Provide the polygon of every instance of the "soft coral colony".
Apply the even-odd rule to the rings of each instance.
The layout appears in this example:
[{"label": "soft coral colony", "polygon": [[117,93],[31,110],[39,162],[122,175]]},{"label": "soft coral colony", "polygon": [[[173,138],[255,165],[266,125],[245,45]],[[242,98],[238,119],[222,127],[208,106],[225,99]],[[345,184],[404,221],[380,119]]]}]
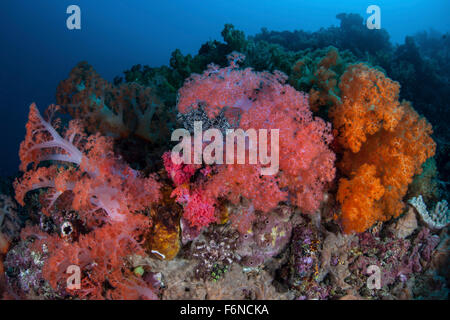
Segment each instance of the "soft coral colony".
[{"label": "soft coral colony", "polygon": [[[256,57],[231,52],[222,66],[212,63],[197,73],[187,72],[184,84],[179,88],[175,111],[169,107],[172,92],[176,68],[188,68],[189,58],[181,64],[171,60],[172,69],[152,70],[148,86],[133,82],[112,85],[103,79],[87,63],[80,63],[58,87],[57,99],[61,106],[50,105],[43,116],[33,103],[30,107],[25,139],[20,146],[21,169],[25,173],[14,182],[15,198],[20,205],[38,214],[15,236],[0,236],[0,269],[8,269],[6,298],[150,299],[182,297],[190,290],[176,293],[181,278],[191,276],[200,297],[200,286],[210,296],[229,297],[226,288],[230,284],[236,297],[285,298],[324,298],[344,296],[351,285],[360,288],[368,263],[379,264],[389,271],[389,284],[406,281],[409,276],[422,270],[420,263],[436,263],[431,252],[443,250],[438,237],[425,227],[418,233],[415,214],[411,207],[404,216],[404,198],[414,178],[422,172],[422,165],[434,155],[436,146],[431,137],[431,125],[406,102],[399,102],[400,85],[366,63],[350,63],[348,56],[331,48],[312,53],[316,60],[311,60],[308,53],[286,57],[292,68],[289,76],[280,71],[257,71],[244,65]],[[196,164],[174,163],[164,138],[170,140],[169,129],[178,125],[192,131],[193,121],[203,121],[203,129],[214,128],[224,132],[229,128],[279,130],[279,169],[275,175],[261,175],[259,170],[267,164]],[[120,139],[144,139],[151,147],[166,149],[159,157],[163,168],[153,173],[154,162],[145,167],[136,164],[149,162],[144,151],[136,156],[147,160],[133,161]],[[287,286],[292,295],[276,293],[268,281],[267,261],[277,261],[276,279]],[[255,283],[237,292],[226,273],[230,270],[242,270],[244,279]],[[69,266],[80,267],[80,288],[67,288]],[[387,226],[391,238],[380,240],[379,225],[399,217]],[[75,118],[65,124],[55,116],[60,110]],[[235,36],[245,42],[238,32],[226,25],[227,38]],[[211,287],[208,281],[224,281],[223,289]],[[385,261],[381,255],[388,250],[393,258]],[[395,227],[399,225],[406,226],[400,233]],[[143,74],[136,70],[136,82]],[[174,272],[172,261],[180,264]],[[187,268],[184,261],[195,261]],[[176,54],[172,60],[185,59]]]}]

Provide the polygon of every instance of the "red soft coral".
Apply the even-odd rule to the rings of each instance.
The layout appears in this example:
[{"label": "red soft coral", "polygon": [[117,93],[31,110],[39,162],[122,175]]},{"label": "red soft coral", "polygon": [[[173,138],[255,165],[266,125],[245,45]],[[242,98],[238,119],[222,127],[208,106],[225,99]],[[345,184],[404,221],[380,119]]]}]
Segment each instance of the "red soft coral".
[{"label": "red soft coral", "polygon": [[[28,228],[22,232],[22,237],[33,234],[37,239],[35,246],[41,249],[45,245],[49,256],[43,270],[44,276],[55,289],[65,285],[66,273],[68,265],[77,265],[83,270],[82,289],[76,292],[79,297],[88,298],[128,297],[135,298],[140,296],[155,298],[137,279],[133,279],[130,271],[125,266],[125,258],[129,255],[143,252],[142,244],[144,235],[149,229],[151,221],[148,217],[139,213],[160,199],[159,185],[153,176],[145,178],[114,156],[110,139],[98,135],[84,136],[80,122],[71,121],[67,130],[61,135],[50,122],[43,118],[33,103],[30,108],[30,112],[25,141],[21,144],[20,155],[22,161],[21,168],[25,169],[33,162],[35,169],[30,170],[14,183],[17,201],[23,205],[26,192],[43,188],[49,189],[43,202],[45,213],[57,209],[52,205],[64,198],[69,209],[76,210],[86,230],[76,239],[64,239],[56,234],[46,234],[34,228]],[[54,163],[48,167],[37,167],[44,160],[50,160]],[[104,286],[112,286],[111,292],[105,292]],[[66,166],[58,166],[61,161]]]},{"label": "red soft coral", "polygon": [[277,178],[272,176],[264,175],[260,175],[260,167],[255,165],[242,164],[224,165],[219,167],[216,174],[212,176],[202,185],[208,197],[216,199],[221,198],[225,198],[235,204],[239,203],[241,196],[251,200],[255,209],[267,212],[271,208],[276,207],[279,202],[287,199],[287,194],[280,189]]},{"label": "red soft coral", "polygon": [[198,165],[186,164],[182,163],[176,164],[171,160],[172,152],[165,152],[162,157],[165,169],[169,176],[176,186],[182,185],[183,184],[189,182],[189,180],[194,174],[198,167]]},{"label": "red soft coral", "polygon": [[184,211],[183,216],[193,227],[200,229],[212,223],[217,221],[215,214],[215,201],[207,196],[202,191],[196,190],[190,194]]},{"label": "red soft coral", "polygon": [[43,167],[26,172],[23,177],[14,183],[17,201],[23,205],[24,197],[28,191],[43,188],[50,188],[48,205],[52,205],[59,196],[68,191],[74,192],[73,208],[90,213],[101,209],[105,211],[111,220],[122,222],[128,212],[140,210],[159,199],[158,184],[153,177],[143,178],[135,171],[115,158],[112,151],[112,145],[109,140],[97,135],[88,137],[82,134],[77,122],[71,122],[67,131],[62,137],[50,123],[42,118],[36,106],[32,104],[30,108],[30,120],[27,125],[27,133],[25,141],[21,144],[20,155],[22,161],[21,168],[26,169],[30,163],[38,164],[45,159],[73,164],[66,169],[53,165],[47,168]]},{"label": "red soft coral", "polygon": [[190,190],[188,184],[183,184],[174,189],[171,196],[176,198],[176,201],[184,206],[183,218],[190,223],[190,227],[194,227],[199,230],[204,227],[208,226],[209,224],[217,221],[215,214],[216,206],[216,202],[214,198],[208,196],[204,191],[199,188],[194,190]]},{"label": "red soft coral", "polygon": [[[136,214],[125,223],[110,224],[94,230],[86,234],[82,234],[76,242],[68,242],[55,234],[49,235],[28,227],[22,233],[22,237],[26,238],[30,235],[36,238],[33,244],[33,249],[39,251],[45,246],[45,256],[48,256],[43,267],[43,275],[54,289],[62,292],[66,291],[72,295],[82,299],[156,299],[157,297],[150,285],[134,275],[127,264],[127,257],[133,254],[143,254],[141,243],[137,240],[142,231],[149,228],[149,220]],[[67,288],[67,281],[71,274],[66,272],[70,266],[80,267],[80,288]]]},{"label": "red soft coral", "polygon": [[[335,171],[334,164],[335,156],[328,146],[332,139],[331,126],[318,118],[313,118],[306,95],[285,84],[287,77],[280,72],[255,72],[249,68],[242,70],[238,69],[237,63],[243,59],[242,55],[234,53],[228,57],[231,65],[221,69],[213,64],[201,75],[195,74],[189,78],[179,92],[178,110],[183,113],[202,107],[210,118],[217,116],[223,109],[229,123],[244,129],[268,129],[269,137],[272,129],[279,129],[279,167],[280,171],[272,176],[260,176],[261,163],[254,165],[217,165],[217,174],[213,175],[203,184],[203,189],[214,197],[224,197],[236,203],[241,195],[254,202],[254,208],[268,212],[281,201],[289,199],[306,213],[311,213],[318,209],[326,185],[334,179]],[[271,146],[269,141],[268,151]]]}]

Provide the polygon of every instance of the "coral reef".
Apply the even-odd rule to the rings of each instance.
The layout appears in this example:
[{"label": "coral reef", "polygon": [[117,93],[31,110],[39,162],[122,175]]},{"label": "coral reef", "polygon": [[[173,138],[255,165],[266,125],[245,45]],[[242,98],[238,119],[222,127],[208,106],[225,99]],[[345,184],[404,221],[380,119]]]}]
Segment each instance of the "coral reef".
[{"label": "coral reef", "polygon": [[414,176],[413,182],[409,185],[408,192],[406,197],[409,198],[417,197],[421,195],[426,203],[430,203],[437,202],[441,198],[444,193],[440,186],[440,182],[438,179],[439,172],[438,171],[435,156],[427,160],[422,166],[422,173]]},{"label": "coral reef", "polygon": [[[437,120],[448,90],[448,40],[426,32],[406,39],[404,44],[392,45],[385,30],[367,30],[358,14],[339,14],[340,26],[313,31],[276,32],[265,29],[251,38],[228,23],[222,31],[223,42],[215,40],[204,43],[196,55],[184,55],[177,49],[172,53],[168,67],[134,66],[112,84],[104,79],[86,62],[80,62],[58,86],[56,98],[60,106],[51,105],[42,115],[34,103],[30,107],[25,139],[20,146],[20,173],[0,193],[0,297],[7,299],[263,299],[273,300],[338,299],[448,299],[449,267],[448,198],[448,127]],[[177,127],[194,136],[178,142],[195,147],[196,122],[201,122],[202,139],[211,128],[218,134],[200,145],[203,156],[209,150],[215,161],[174,161],[176,154],[170,142],[170,132]],[[239,151],[239,138],[250,154],[242,160],[234,152],[229,162],[216,161],[222,155],[228,156],[227,138],[241,129],[247,137],[235,136],[229,146]],[[261,132],[267,133],[266,156],[259,153],[254,162],[249,161],[254,147],[249,141],[252,130],[259,131],[256,141],[262,142]],[[380,288],[369,286],[373,270],[380,270]],[[278,164],[264,161],[279,152]],[[72,286],[73,276],[78,277],[79,285]],[[263,174],[273,164],[273,174]],[[65,113],[62,119],[55,117],[58,112]]]},{"label": "coral reef", "polygon": [[[170,133],[176,126],[176,114],[174,105],[165,103],[163,94],[157,90],[157,85],[149,86],[143,86],[135,81],[114,85],[104,79],[86,62],[80,62],[70,73],[68,78],[59,83],[56,94],[56,100],[62,111],[81,121],[87,133],[92,134],[100,133],[105,136],[110,136],[114,138],[114,149],[116,153],[121,155],[133,168],[141,170],[147,169],[154,170],[156,165],[160,164],[158,160],[170,144],[168,137]],[[143,150],[146,150],[145,156],[141,155]]]},{"label": "coral reef", "polygon": [[10,244],[7,238],[1,232],[0,235],[0,270],[2,274],[4,272],[4,268],[2,260],[3,260],[3,256],[8,252],[9,246]]},{"label": "coral reef", "polygon": [[26,240],[21,242],[9,251],[5,263],[6,272],[8,283],[10,287],[10,293],[17,298],[28,299],[60,299],[66,297],[65,291],[55,291],[44,277],[42,271],[47,255],[43,252],[35,251],[31,249],[32,244],[32,240]]},{"label": "coral reef", "polygon": [[378,203],[384,194],[384,189],[381,184],[380,179],[375,176],[376,172],[376,167],[372,165],[364,164],[357,171],[353,173],[350,180],[343,178],[341,179],[337,195],[337,199],[341,204],[342,215],[341,220],[346,232],[356,231],[361,232],[367,229],[383,216],[383,212]]},{"label": "coral reef", "polygon": [[[348,51],[354,56],[342,59],[347,63],[365,62],[371,65],[381,67],[391,79],[400,82],[402,88],[399,98],[411,101],[417,111],[428,119],[434,128],[436,141],[439,141],[437,150],[436,159],[440,173],[446,182],[449,178],[448,153],[449,127],[440,120],[449,117],[448,108],[440,107],[446,104],[445,99],[449,94],[448,77],[450,70],[447,57],[450,47],[448,32],[443,34],[433,30],[429,30],[417,33],[411,37],[407,36],[404,43],[395,45],[390,42],[388,33],[384,29],[374,30],[368,30],[363,22],[363,18],[356,14],[342,14],[336,16],[341,22],[339,27],[332,26],[313,32],[300,30],[290,31],[270,31],[263,28],[260,33],[250,38],[254,42],[268,42],[272,45],[279,45],[285,50],[287,56],[295,56],[302,51],[311,56],[310,60],[305,57],[300,60],[305,62],[311,72],[302,71],[304,82],[313,84],[314,94],[318,96],[320,101],[329,101],[334,98],[332,94],[328,97],[322,94],[328,90],[336,92],[330,85],[339,74],[335,68],[340,67],[340,63],[331,66],[331,71],[320,70],[319,65],[320,60],[325,59],[326,53],[318,54],[330,46],[336,47],[342,57],[344,52]],[[295,84],[299,74],[294,70],[291,77]],[[448,183],[444,187],[448,192]],[[306,90],[312,89],[306,85]],[[323,84],[322,80],[328,81]]]},{"label": "coral reef", "polygon": [[318,278],[319,280],[320,253],[320,248],[322,239],[320,234],[317,229],[306,224],[300,224],[293,229],[293,234],[291,246],[290,277],[289,282],[299,293],[298,299],[326,299],[329,294],[329,288],[325,285],[319,283]]},{"label": "coral reef", "polygon": [[412,240],[392,239],[388,238],[380,239],[367,232],[359,235],[359,250],[353,250],[352,262],[349,268],[352,272],[349,282],[357,280],[356,276],[366,274],[368,265],[376,265],[381,268],[382,272],[381,283],[381,290],[372,292],[363,286],[362,288],[368,296],[376,295],[381,296],[385,295],[388,297],[393,294],[388,291],[395,292],[400,289],[389,290],[389,286],[399,287],[405,290],[405,284],[408,280],[417,276],[421,273],[432,260],[432,253],[434,249],[440,241],[439,237],[431,234],[429,229],[423,228]]}]

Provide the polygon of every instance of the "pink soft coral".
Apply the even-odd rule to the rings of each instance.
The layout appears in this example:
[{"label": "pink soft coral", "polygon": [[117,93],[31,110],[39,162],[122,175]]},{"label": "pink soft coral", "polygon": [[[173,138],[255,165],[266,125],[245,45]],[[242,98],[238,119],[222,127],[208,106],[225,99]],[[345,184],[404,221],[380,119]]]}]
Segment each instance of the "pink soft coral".
[{"label": "pink soft coral", "polygon": [[163,161],[165,169],[169,176],[176,186],[182,185],[183,184],[189,182],[189,180],[194,174],[198,166],[187,164],[182,163],[176,164],[172,161],[171,156],[171,152],[167,152],[163,154]]},{"label": "pink soft coral", "polygon": [[[135,276],[127,265],[126,257],[135,254],[144,254],[142,245],[137,239],[136,235],[141,234],[143,229],[149,228],[149,220],[139,215],[134,215],[125,223],[119,223],[109,224],[85,234],[81,234],[77,241],[71,242],[63,241],[58,234],[47,234],[32,227],[26,227],[22,232],[21,238],[34,237],[33,250],[39,252],[44,245],[48,254],[42,271],[44,278],[48,280],[51,286],[60,292],[66,291],[73,296],[83,299],[156,299],[157,297],[152,287],[140,278]],[[70,265],[80,267],[81,275],[80,288],[67,289],[67,281],[70,274],[66,273]]]},{"label": "pink soft coral", "polygon": [[[84,135],[78,121],[71,121],[68,129],[62,137],[53,126],[41,116],[36,106],[32,104],[30,108],[29,121],[27,125],[27,134],[25,140],[20,147],[21,169],[26,170],[29,165],[33,163],[35,167],[44,160],[50,160],[67,163],[73,165],[64,169],[56,165],[48,167],[41,167],[26,172],[23,177],[15,182],[16,198],[19,203],[23,205],[25,194],[29,191],[42,188],[50,188],[48,195],[48,208],[65,192],[72,192],[74,196],[73,201],[74,209],[93,213],[101,209],[106,212],[111,221],[124,221],[127,213],[143,209],[147,205],[159,199],[159,185],[152,176],[146,178],[140,177],[138,173],[114,157],[111,141],[98,135],[88,136]],[[54,110],[56,106],[51,106],[49,110]]]},{"label": "pink soft coral", "polygon": [[[59,201],[69,208],[76,210],[86,229],[77,239],[65,239],[57,234],[46,234],[36,228],[26,228],[22,233],[22,237],[29,235],[36,237],[35,246],[40,249],[45,244],[49,255],[42,273],[55,289],[66,283],[66,270],[69,265],[78,265],[82,270],[82,288],[73,294],[83,298],[108,298],[120,296],[121,298],[154,297],[139,279],[135,279],[125,265],[127,255],[143,252],[143,237],[149,229],[152,220],[140,213],[160,198],[159,185],[152,176],[145,178],[114,156],[111,141],[99,135],[87,136],[83,133],[82,127],[78,121],[70,121],[68,129],[61,135],[56,129],[60,121],[44,120],[36,106],[31,104],[26,137],[20,148],[21,169],[26,170],[31,164],[35,165],[14,183],[17,201],[24,206],[26,192],[43,188],[47,189],[44,205],[44,213],[58,212],[54,205]],[[50,160],[54,163],[48,167],[37,167],[45,160]],[[51,115],[58,108],[52,105],[48,110]],[[104,293],[104,285],[114,288]]]},{"label": "pink soft coral", "polygon": [[193,74],[179,91],[178,110],[183,113],[202,107],[210,118],[214,118],[223,110],[230,123],[243,129],[268,129],[269,137],[271,129],[279,129],[280,136],[279,143],[280,156],[279,161],[279,172],[272,176],[261,176],[258,168],[263,164],[249,165],[217,165],[217,173],[202,183],[202,188],[209,196],[226,198],[236,203],[242,195],[252,201],[255,208],[266,212],[272,209],[281,201],[289,199],[306,213],[311,213],[318,209],[323,196],[324,187],[334,179],[335,171],[334,162],[335,156],[328,146],[332,139],[331,126],[319,118],[314,118],[309,108],[307,96],[284,83],[287,77],[280,72],[255,72],[249,68],[242,70],[238,69],[237,63],[243,60],[242,54],[233,53],[229,57],[230,65],[222,69],[213,64],[202,74]]},{"label": "pink soft coral", "polygon": [[195,227],[200,228],[207,226],[211,223],[216,222],[215,211],[215,201],[207,196],[202,192],[198,190],[194,190],[189,196],[184,212],[183,216],[186,220],[190,222],[191,226]]},{"label": "pink soft coral", "polygon": [[194,190],[190,190],[188,184],[183,184],[174,189],[171,196],[176,198],[177,202],[184,206],[183,218],[189,222],[190,226],[199,230],[202,228],[208,226],[210,223],[218,221],[215,215],[216,203],[214,198],[208,196],[204,191],[199,188]]}]

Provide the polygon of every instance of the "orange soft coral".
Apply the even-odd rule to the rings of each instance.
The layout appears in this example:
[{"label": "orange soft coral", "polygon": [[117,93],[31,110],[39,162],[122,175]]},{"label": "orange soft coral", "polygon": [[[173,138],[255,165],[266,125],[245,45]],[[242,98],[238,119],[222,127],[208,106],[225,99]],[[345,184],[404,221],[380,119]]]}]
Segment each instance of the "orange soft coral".
[{"label": "orange soft coral", "polygon": [[331,109],[329,114],[333,121],[334,127],[338,134],[337,138],[340,144],[346,148],[354,152],[358,152],[362,145],[366,140],[368,135],[372,135],[377,132],[382,128],[388,131],[392,131],[397,125],[402,116],[403,111],[398,100],[399,90],[399,84],[386,77],[382,72],[362,64],[350,65],[345,73],[341,76],[339,87],[341,91],[341,97],[342,101],[338,103]]},{"label": "orange soft coral", "polygon": [[436,146],[431,137],[432,130],[431,125],[427,122],[425,118],[421,118],[408,103],[402,103],[403,116],[393,131],[387,131],[383,130],[368,138],[366,142],[358,153],[354,153],[350,151],[345,151],[341,164],[341,168],[345,174],[349,174],[352,168],[358,168],[367,163],[376,167],[377,171],[377,175],[385,188],[385,192],[381,200],[380,206],[383,214],[378,219],[383,221],[397,216],[402,212],[403,206],[402,199],[405,195],[414,175],[422,173],[422,165],[426,160],[434,155]]},{"label": "orange soft coral", "polygon": [[379,178],[376,177],[376,169],[374,165],[363,164],[357,171],[352,174],[352,178],[349,180],[345,178],[341,179],[337,196],[337,200],[342,204],[342,220],[344,231],[348,232],[352,231],[363,232],[378,220],[382,213],[378,200],[383,196],[384,190]]},{"label": "orange soft coral", "polygon": [[[345,232],[361,232],[367,229],[376,221],[386,221],[401,214],[403,207],[402,199],[405,195],[414,175],[419,174],[423,163],[435,153],[435,142],[431,139],[432,127],[425,119],[420,117],[407,102],[398,102],[399,85],[384,76],[381,72],[360,64],[350,66],[348,70],[341,78],[342,102],[331,111],[339,142],[344,149],[339,167],[344,175],[350,176],[351,180],[341,179],[339,186],[338,199],[342,206],[341,218]],[[363,180],[370,186],[377,185],[375,196],[368,195]],[[379,184],[384,189],[382,193]]]}]

